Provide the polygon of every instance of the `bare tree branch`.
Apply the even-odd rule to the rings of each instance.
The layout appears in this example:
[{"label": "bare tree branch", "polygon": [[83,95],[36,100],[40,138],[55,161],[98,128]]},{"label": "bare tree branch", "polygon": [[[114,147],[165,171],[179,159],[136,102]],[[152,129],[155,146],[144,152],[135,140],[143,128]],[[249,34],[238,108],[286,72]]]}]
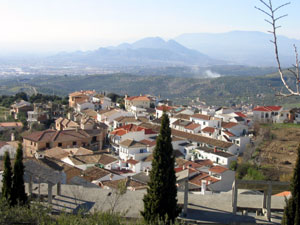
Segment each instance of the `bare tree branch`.
[{"label": "bare tree branch", "polygon": [[268,4],[267,2],[263,0],[258,0],[268,9],[266,10],[265,10],[255,6],[256,10],[257,9],[266,15],[271,18],[271,21],[266,19],[264,20],[268,23],[272,25],[272,31],[267,31],[272,34],[273,34],[273,40],[270,41],[274,44],[274,46],[275,56],[281,80],[285,88],[288,92],[289,93],[284,93],[281,91],[276,94],[276,96],[281,96],[285,97],[294,96],[300,96],[299,87],[299,63],[297,49],[295,45],[294,46],[296,57],[296,63],[295,68],[296,72],[292,70],[288,70],[295,76],[296,90],[295,92],[286,82],[279,57],[278,43],[276,30],[282,26],[276,24],[277,21],[289,15],[287,14],[277,17],[275,16],[275,12],[280,9],[290,4],[290,2],[285,3],[281,5],[280,5],[274,9],[272,4],[272,0],[269,0]]}]

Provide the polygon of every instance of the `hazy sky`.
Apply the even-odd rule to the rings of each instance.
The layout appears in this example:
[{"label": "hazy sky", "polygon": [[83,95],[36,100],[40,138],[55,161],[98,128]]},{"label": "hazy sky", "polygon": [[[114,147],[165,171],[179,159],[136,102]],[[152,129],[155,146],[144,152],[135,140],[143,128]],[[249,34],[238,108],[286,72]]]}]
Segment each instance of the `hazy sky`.
[{"label": "hazy sky", "polygon": [[[0,52],[15,51],[62,51],[95,49],[101,46],[115,45],[125,41],[131,42],[148,36],[158,36],[168,39],[173,38],[183,33],[210,32],[224,32],[234,30],[251,30],[266,31],[270,27],[263,21],[264,15],[254,9],[254,5],[261,6],[259,0],[104,0],[0,0],[0,24],[1,28],[0,43]],[[280,33],[292,38],[300,39],[300,0],[291,0],[291,4],[279,11],[290,15],[279,22],[284,26],[280,29]],[[285,0],[273,0],[274,6],[286,2]]]}]

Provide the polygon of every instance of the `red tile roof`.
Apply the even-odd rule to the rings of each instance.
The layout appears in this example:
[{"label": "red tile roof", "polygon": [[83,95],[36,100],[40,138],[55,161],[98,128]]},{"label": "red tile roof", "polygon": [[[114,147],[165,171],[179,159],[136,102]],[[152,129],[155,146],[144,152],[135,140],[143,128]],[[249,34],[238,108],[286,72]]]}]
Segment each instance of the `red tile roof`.
[{"label": "red tile roof", "polygon": [[235,114],[243,118],[247,118],[247,116],[241,112],[235,112]]},{"label": "red tile roof", "polygon": [[201,172],[203,173],[201,173],[189,181],[191,183],[195,185],[201,186],[202,185],[202,181],[205,180],[207,181],[207,185],[209,180],[212,183],[218,182],[219,180],[213,177],[209,176],[209,174],[207,173]]},{"label": "red tile roof", "polygon": [[141,140],[140,142],[148,146],[149,145],[151,147],[156,145],[156,140],[152,141],[144,139],[145,140]]},{"label": "red tile roof", "polygon": [[127,133],[131,132],[135,132],[144,131],[145,134],[158,134],[151,129],[146,128],[132,124],[129,124],[118,128],[111,132],[111,134],[119,136],[121,136]]},{"label": "red tile roof", "polygon": [[221,126],[224,128],[231,128],[240,124],[233,122],[222,122]]},{"label": "red tile roof", "polygon": [[163,105],[162,106],[158,106],[157,105],[156,110],[165,111],[170,111],[174,108],[169,106]]},{"label": "red tile roof", "polygon": [[214,133],[215,129],[216,128],[210,127],[204,127],[206,128],[202,129],[202,132],[209,133]]},{"label": "red tile roof", "polygon": [[185,125],[185,129],[193,130],[199,127],[201,125],[198,124],[192,123],[190,124],[186,126]]},{"label": "red tile roof", "polygon": [[286,191],[273,195],[276,196],[289,197],[291,194],[291,192],[289,191]]},{"label": "red tile roof", "polygon": [[195,114],[191,116],[191,118],[195,118],[205,120],[210,120],[211,116],[202,114]]},{"label": "red tile roof", "polygon": [[283,107],[281,106],[259,106],[255,108],[254,107],[253,111],[263,111],[265,112],[278,111]]},{"label": "red tile roof", "polygon": [[234,137],[235,135],[232,133],[228,131],[224,131],[224,133],[230,137]]},{"label": "red tile roof", "polygon": [[219,174],[224,172],[228,170],[227,168],[220,166],[215,166],[211,168],[210,167],[209,171],[214,173],[218,173]]},{"label": "red tile roof", "polygon": [[139,163],[139,161],[132,159],[130,159],[125,162],[129,164],[135,165]]}]

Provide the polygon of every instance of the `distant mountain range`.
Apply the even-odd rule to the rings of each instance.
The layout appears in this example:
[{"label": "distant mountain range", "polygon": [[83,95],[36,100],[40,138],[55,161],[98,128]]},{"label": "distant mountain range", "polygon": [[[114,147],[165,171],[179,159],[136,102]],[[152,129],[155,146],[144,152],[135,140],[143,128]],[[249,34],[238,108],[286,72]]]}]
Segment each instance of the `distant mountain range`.
[{"label": "distant mountain range", "polygon": [[100,48],[96,50],[84,52],[80,51],[69,53],[61,53],[48,58],[48,63],[50,62],[62,64],[79,64],[93,66],[109,67],[110,66],[121,66],[125,67],[136,66],[189,66],[207,66],[224,64],[226,62],[222,60],[216,60],[198,51],[187,48],[173,40],[165,41],[161,38],[157,37],[150,37],[142,39],[131,44],[127,43],[120,44],[119,46],[114,47]]},{"label": "distant mountain range", "polygon": [[[197,50],[213,58],[229,61],[233,64],[256,66],[275,66],[274,46],[269,40],[273,39],[271,34],[254,31],[231,31],[233,32],[221,33],[195,33],[183,34],[175,38],[177,42],[189,48]],[[278,35],[279,50],[283,66],[291,66],[295,60],[293,45],[300,47],[300,40],[290,39],[284,36]]]}]

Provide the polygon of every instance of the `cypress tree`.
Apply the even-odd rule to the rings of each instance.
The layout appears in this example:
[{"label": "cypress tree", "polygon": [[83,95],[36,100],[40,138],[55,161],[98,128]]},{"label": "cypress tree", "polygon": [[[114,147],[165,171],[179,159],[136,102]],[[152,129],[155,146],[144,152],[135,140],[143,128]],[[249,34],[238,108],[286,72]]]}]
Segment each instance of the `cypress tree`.
[{"label": "cypress tree", "polygon": [[12,190],[12,175],[13,177],[11,163],[9,153],[7,152],[5,152],[4,159],[4,171],[2,177],[2,193],[1,197],[8,202],[9,206],[11,204]]},{"label": "cypress tree", "polygon": [[177,202],[177,192],[175,171],[174,168],[175,158],[173,154],[173,148],[171,142],[171,130],[169,126],[169,120],[168,115],[164,113],[162,117],[162,121],[159,136],[157,137],[156,146],[153,153],[152,169],[150,172],[150,180],[148,184],[147,193],[144,197],[144,210],[145,211],[141,212],[144,219],[147,223],[154,223],[158,220],[164,220],[168,223],[173,222],[178,215],[180,211]]},{"label": "cypress tree", "polygon": [[15,205],[17,204],[24,205],[27,203],[27,196],[25,191],[24,178],[23,179],[24,174],[23,155],[22,145],[23,144],[19,143],[16,155],[16,157],[14,165],[14,170],[12,190],[13,190],[12,200],[12,204]]},{"label": "cypress tree", "polygon": [[299,194],[300,190],[300,146],[299,144],[298,151],[298,156],[297,158],[293,176],[291,183],[291,191],[292,197],[291,195],[290,199],[286,200],[286,205],[284,211],[282,222],[283,225],[300,225],[300,198]]}]

